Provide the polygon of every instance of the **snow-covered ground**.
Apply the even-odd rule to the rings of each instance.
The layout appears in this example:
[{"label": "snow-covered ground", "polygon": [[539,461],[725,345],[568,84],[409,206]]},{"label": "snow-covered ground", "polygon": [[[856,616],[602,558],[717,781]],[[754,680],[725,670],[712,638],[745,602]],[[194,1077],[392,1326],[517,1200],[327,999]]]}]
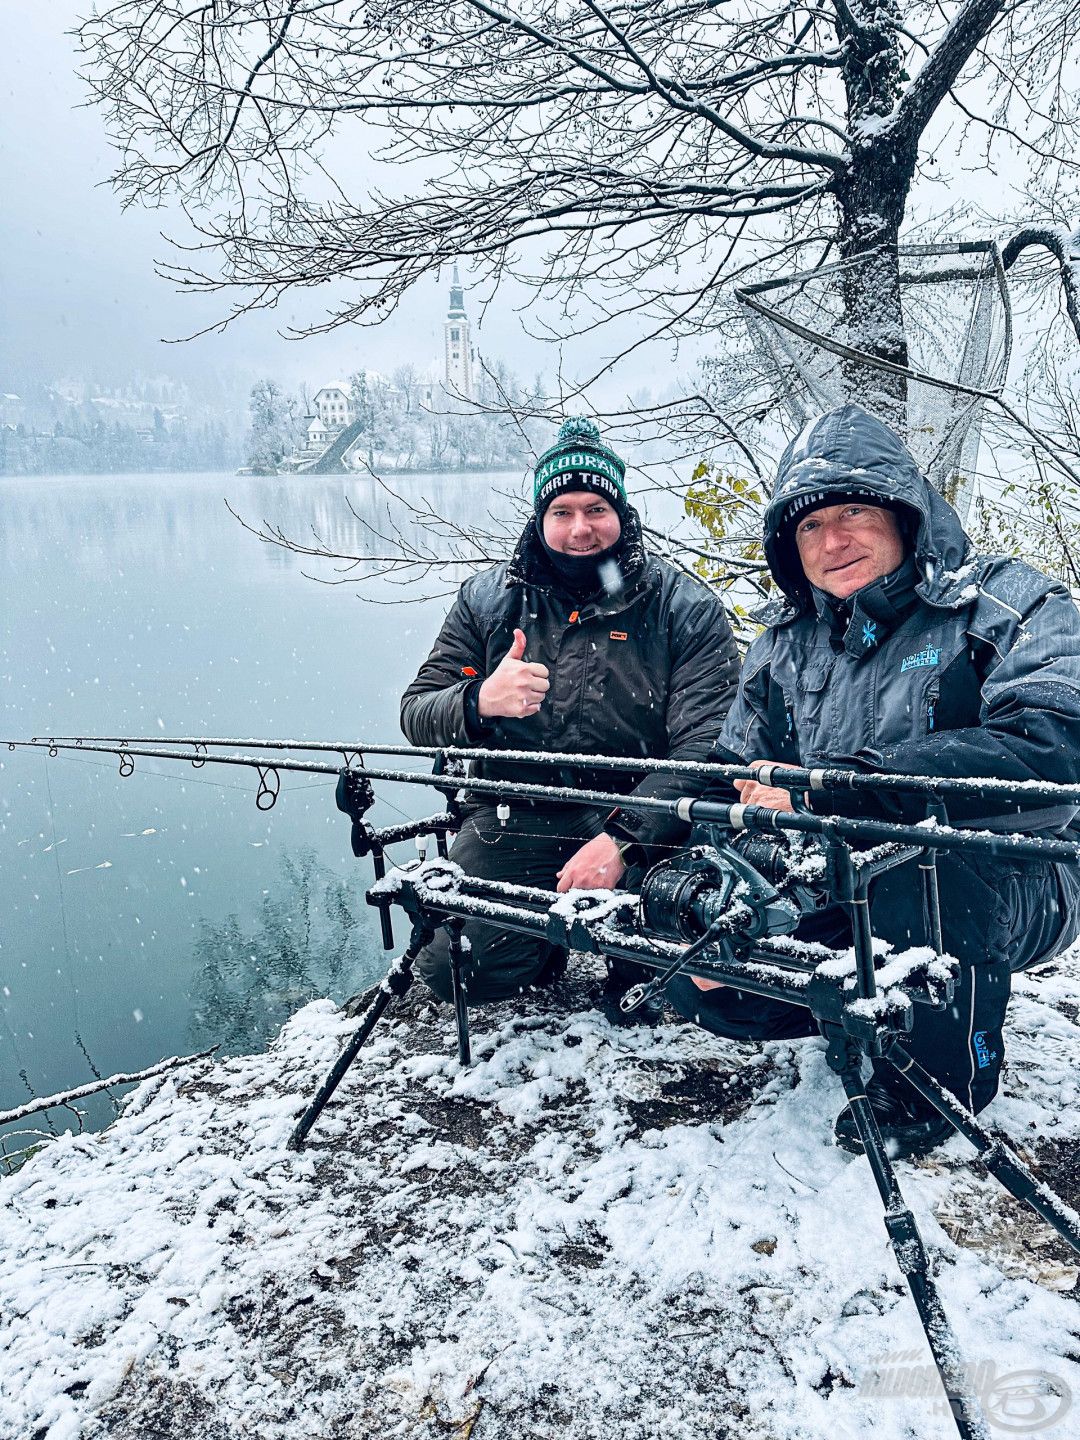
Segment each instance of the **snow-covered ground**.
[{"label": "snow-covered ground", "polygon": [[[146,1082],[106,1133],[52,1143],[0,1186],[0,1432],[4,1440],[235,1440],[336,1440],[367,1436],[517,1440],[540,1437],[791,1440],[952,1436],[914,1308],[891,1255],[868,1166],[830,1143],[841,1094],[816,1041],[738,1047],[674,1023],[654,1031],[613,1029],[592,1007],[581,964],[551,992],[475,1014],[473,1069],[456,1064],[450,1016],[414,993],[381,1028],[299,1156],[284,1147],[295,1117],[355,1023],[323,1001],[296,1014],[270,1051]],[[1070,1252],[966,1159],[959,1137],[927,1162],[897,1168],[931,1251],[945,1304],[995,1420],[994,1434],[1074,1435],[1080,1419],[1080,1317]],[[990,1116],[1075,1206],[1079,1188],[1077,960],[1041,978],[1021,977],[1011,1011],[1010,1073]],[[1043,1375],[1077,1398],[1039,1399]]]}]

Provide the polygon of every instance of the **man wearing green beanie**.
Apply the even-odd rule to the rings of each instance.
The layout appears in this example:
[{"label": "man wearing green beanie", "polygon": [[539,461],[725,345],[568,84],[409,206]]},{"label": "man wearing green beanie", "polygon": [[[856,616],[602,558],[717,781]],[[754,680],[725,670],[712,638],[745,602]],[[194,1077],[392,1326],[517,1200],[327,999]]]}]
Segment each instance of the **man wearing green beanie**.
[{"label": "man wearing green beanie", "polygon": [[[412,744],[692,760],[704,758],[717,735],[736,689],[738,663],[734,639],[720,601],[706,586],[646,550],[637,513],[627,500],[624,463],[603,441],[591,420],[571,418],[535,465],[532,515],[510,560],[469,578],[454,601],[433,650],[401,700],[401,726]],[[632,795],[677,798],[694,790],[681,776],[592,770],[583,763],[553,772],[509,761],[475,763],[473,775],[625,792],[628,802],[607,815],[586,807],[538,801],[512,801],[509,817],[499,817],[493,798],[471,794],[451,858],[470,874],[561,891],[617,887],[629,866],[653,862],[686,840],[680,821],[632,810]],[[470,1004],[502,999],[561,974],[566,955],[544,943],[469,921],[464,932],[471,943],[465,980]],[[451,998],[447,941],[441,933],[421,956],[415,968],[436,994]],[[630,974],[612,976],[614,994],[631,982]]]}]

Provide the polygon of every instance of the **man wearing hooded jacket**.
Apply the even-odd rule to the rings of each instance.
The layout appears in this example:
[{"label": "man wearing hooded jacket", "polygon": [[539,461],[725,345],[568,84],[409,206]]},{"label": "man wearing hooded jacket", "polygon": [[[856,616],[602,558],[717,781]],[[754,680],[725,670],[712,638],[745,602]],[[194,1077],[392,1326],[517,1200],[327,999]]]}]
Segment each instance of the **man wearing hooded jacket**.
[{"label": "man wearing hooded jacket", "polygon": [[[810,766],[837,764],[909,774],[1075,783],[1080,746],[1080,616],[1066,589],[1017,559],[976,554],[955,512],[926,481],[903,445],[886,426],[853,404],[811,422],[785,452],[764,521],[765,558],[786,602],[775,607],[746,657],[737,698],[710,759],[743,763],[772,760]],[[1053,957],[1080,932],[1080,884],[1075,867],[1045,861],[946,853],[938,859],[945,949],[961,962],[960,982],[953,1005],[938,1013],[918,1006],[909,1048],[919,1062],[974,1112],[981,1110],[995,1095],[1003,1053],[1002,1031],[1012,972]],[[682,977],[667,992],[677,1010],[717,1033],[740,1038],[777,1038],[816,1033],[804,1010]],[[886,1066],[866,1087],[880,1126],[896,1155],[924,1152],[951,1133],[948,1124]],[[870,895],[873,932],[899,949],[926,942],[920,887],[911,864],[877,879]],[[949,804],[950,822],[989,831],[1028,831],[1080,839],[1073,809],[964,800]],[[847,916],[838,908],[805,923],[799,934],[834,944],[850,944]],[[742,802],[791,809],[788,792],[754,782],[737,782]],[[870,799],[845,812],[921,820],[909,802]],[[860,1146],[848,1111],[836,1123],[836,1141],[850,1150]],[[813,809],[829,806],[815,795]]]},{"label": "man wearing hooded jacket", "polygon": [[[469,578],[460,589],[430,655],[401,700],[401,724],[412,744],[702,760],[717,735],[737,684],[737,652],[723,608],[711,590],[645,550],[637,512],[627,503],[624,462],[602,442],[592,421],[570,418],[538,462],[534,480],[534,510],[510,561]],[[686,827],[669,817],[518,800],[501,819],[492,798],[473,794],[450,857],[472,875],[561,890],[615,887],[630,864],[666,853],[685,839]],[[471,948],[465,975],[469,1003],[502,999],[548,977],[564,958],[544,943],[470,921],[464,929]],[[676,775],[590,770],[586,764],[554,773],[521,763],[485,761],[472,767],[476,776],[598,789],[646,797],[677,799],[693,787]],[[417,960],[416,971],[443,999],[451,996],[447,938],[441,933]]]}]

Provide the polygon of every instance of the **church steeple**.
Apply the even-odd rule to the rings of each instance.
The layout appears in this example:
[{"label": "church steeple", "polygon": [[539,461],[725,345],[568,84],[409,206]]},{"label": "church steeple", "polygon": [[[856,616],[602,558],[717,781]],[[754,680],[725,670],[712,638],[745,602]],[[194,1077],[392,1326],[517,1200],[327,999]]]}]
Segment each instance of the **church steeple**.
[{"label": "church steeple", "polygon": [[464,291],[460,281],[458,267],[455,263],[453,270],[453,275],[450,292],[449,318],[464,318],[465,314],[464,307]]},{"label": "church steeple", "polygon": [[445,387],[449,392],[468,399],[472,399],[470,324],[464,308],[464,290],[455,263],[450,291],[448,315],[444,323],[445,343]]}]

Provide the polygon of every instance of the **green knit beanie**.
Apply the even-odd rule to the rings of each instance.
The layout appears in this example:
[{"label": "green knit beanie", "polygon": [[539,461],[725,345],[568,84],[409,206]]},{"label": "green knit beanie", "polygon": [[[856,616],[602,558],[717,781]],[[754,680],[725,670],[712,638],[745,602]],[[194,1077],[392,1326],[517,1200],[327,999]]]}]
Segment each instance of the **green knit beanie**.
[{"label": "green knit beanie", "polygon": [[563,421],[554,444],[541,455],[535,469],[533,504],[537,520],[541,519],[548,506],[557,495],[568,492],[585,491],[598,494],[612,505],[621,519],[625,516],[627,497],[624,481],[625,463],[601,441],[599,430],[594,422],[584,417],[570,417]]}]

